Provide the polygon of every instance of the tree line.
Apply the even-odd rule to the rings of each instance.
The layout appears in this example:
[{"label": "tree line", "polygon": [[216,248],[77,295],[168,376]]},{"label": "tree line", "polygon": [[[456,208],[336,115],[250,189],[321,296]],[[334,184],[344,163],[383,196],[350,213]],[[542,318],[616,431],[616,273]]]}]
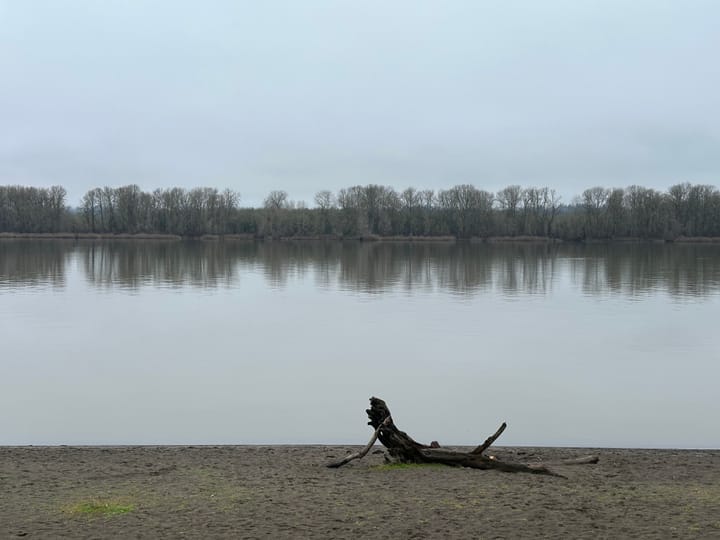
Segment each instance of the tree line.
[{"label": "tree line", "polygon": [[211,188],[168,188],[145,192],[136,185],[92,189],[85,194],[79,206],[70,208],[66,201],[66,190],[60,186],[45,188],[0,185],[0,232],[35,233],[73,232],[78,233],[141,233],[172,234],[191,237],[206,235],[248,234],[260,237],[296,237],[319,236],[351,237],[392,236],[453,236],[457,238],[539,236],[569,240],[612,239],[628,237],[671,240],[680,237],[720,237],[720,192],[715,186],[681,183],[663,191],[637,186],[613,189],[598,187],[588,189],[565,205],[554,190],[547,187],[523,187],[515,184],[493,193],[465,184],[439,191],[408,188],[400,193],[391,187],[373,184],[344,188],[335,193],[324,190],[315,195],[312,208],[304,202],[293,202],[285,191],[271,191],[260,208],[242,207],[238,192]]}]

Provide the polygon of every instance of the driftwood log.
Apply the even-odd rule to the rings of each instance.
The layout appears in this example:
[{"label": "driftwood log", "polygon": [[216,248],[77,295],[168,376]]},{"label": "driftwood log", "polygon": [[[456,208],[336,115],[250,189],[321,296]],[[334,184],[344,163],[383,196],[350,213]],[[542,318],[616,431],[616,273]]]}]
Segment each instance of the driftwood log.
[{"label": "driftwood log", "polygon": [[[340,467],[353,460],[362,458],[367,454],[378,439],[386,448],[392,460],[405,463],[434,463],[480,469],[494,469],[506,472],[521,472],[562,477],[559,473],[552,471],[547,464],[524,464],[501,461],[484,453],[505,430],[507,426],[504,422],[496,432],[471,451],[466,452],[444,449],[434,440],[429,446],[418,442],[396,427],[386,403],[381,399],[372,396],[370,400],[370,408],[366,410],[369,420],[368,424],[375,429],[374,433],[369,442],[363,449],[340,460],[326,465],[331,468]],[[580,458],[553,463],[557,465],[568,465],[597,463],[598,456],[588,456]]]}]

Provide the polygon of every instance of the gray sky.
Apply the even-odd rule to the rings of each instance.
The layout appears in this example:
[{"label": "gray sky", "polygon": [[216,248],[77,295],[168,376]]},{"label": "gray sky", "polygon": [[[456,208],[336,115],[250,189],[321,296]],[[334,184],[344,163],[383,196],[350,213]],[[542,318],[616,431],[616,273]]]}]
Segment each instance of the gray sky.
[{"label": "gray sky", "polygon": [[258,204],[270,189],[285,189],[293,199],[311,201],[315,191],[369,183],[439,189],[466,182],[493,191],[512,183],[546,185],[556,188],[566,200],[592,185],[623,186],[636,183],[660,189],[681,181],[720,185],[720,1],[621,0],[388,1],[66,1],[0,0],[0,184],[65,185],[72,205],[91,187],[138,183],[144,190],[175,185],[229,187],[241,192],[244,204]]}]

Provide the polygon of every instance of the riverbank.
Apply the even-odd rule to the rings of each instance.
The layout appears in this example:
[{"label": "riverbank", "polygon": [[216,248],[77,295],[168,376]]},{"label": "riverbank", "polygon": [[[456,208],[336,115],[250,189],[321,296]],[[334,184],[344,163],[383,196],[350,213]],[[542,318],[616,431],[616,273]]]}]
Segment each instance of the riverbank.
[{"label": "riverbank", "polygon": [[122,233],[118,234],[92,233],[15,233],[1,232],[0,239],[24,239],[63,240],[182,240],[182,236],[176,235],[143,233],[137,234],[126,234]]},{"label": "riverbank", "polygon": [[622,237],[610,239],[584,239],[570,240],[541,236],[508,236],[474,237],[467,239],[460,239],[453,236],[405,236],[399,235],[391,236],[365,235],[357,237],[345,237],[334,235],[296,236],[272,238],[248,234],[230,234],[222,235],[208,234],[191,237],[168,234],[142,233],[132,234],[120,233],[116,234],[106,233],[20,233],[0,232],[0,239],[85,240],[153,240],[175,241],[184,240],[217,241],[270,241],[293,242],[331,242],[335,241],[417,243],[452,243],[459,242],[482,243],[521,243],[544,244],[564,243],[593,244],[626,244],[630,243],[673,244],[720,244],[720,237],[679,237],[672,239],[648,239],[636,237]]},{"label": "riverbank", "polygon": [[706,538],[720,536],[720,451],[540,448],[498,448],[490,451],[500,458],[525,462],[550,461],[592,453],[601,456],[597,465],[555,467],[568,479],[442,467],[385,468],[382,453],[373,453],[340,469],[326,469],[325,464],[355,449],[348,446],[240,446],[202,447],[0,447],[0,537],[59,538],[116,537],[151,538],[523,538],[552,537],[579,538]]}]

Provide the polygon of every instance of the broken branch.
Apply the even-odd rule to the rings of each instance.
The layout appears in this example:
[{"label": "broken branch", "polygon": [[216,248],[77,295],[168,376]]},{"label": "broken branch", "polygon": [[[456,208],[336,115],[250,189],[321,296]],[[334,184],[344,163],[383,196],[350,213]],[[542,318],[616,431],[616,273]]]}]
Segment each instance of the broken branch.
[{"label": "broken branch", "polygon": [[339,461],[330,463],[326,465],[329,468],[338,468],[353,460],[362,458],[368,453],[378,438],[380,430],[385,426],[391,422],[391,417],[389,416],[378,426],[373,435],[365,447],[360,451],[349,455]]}]

